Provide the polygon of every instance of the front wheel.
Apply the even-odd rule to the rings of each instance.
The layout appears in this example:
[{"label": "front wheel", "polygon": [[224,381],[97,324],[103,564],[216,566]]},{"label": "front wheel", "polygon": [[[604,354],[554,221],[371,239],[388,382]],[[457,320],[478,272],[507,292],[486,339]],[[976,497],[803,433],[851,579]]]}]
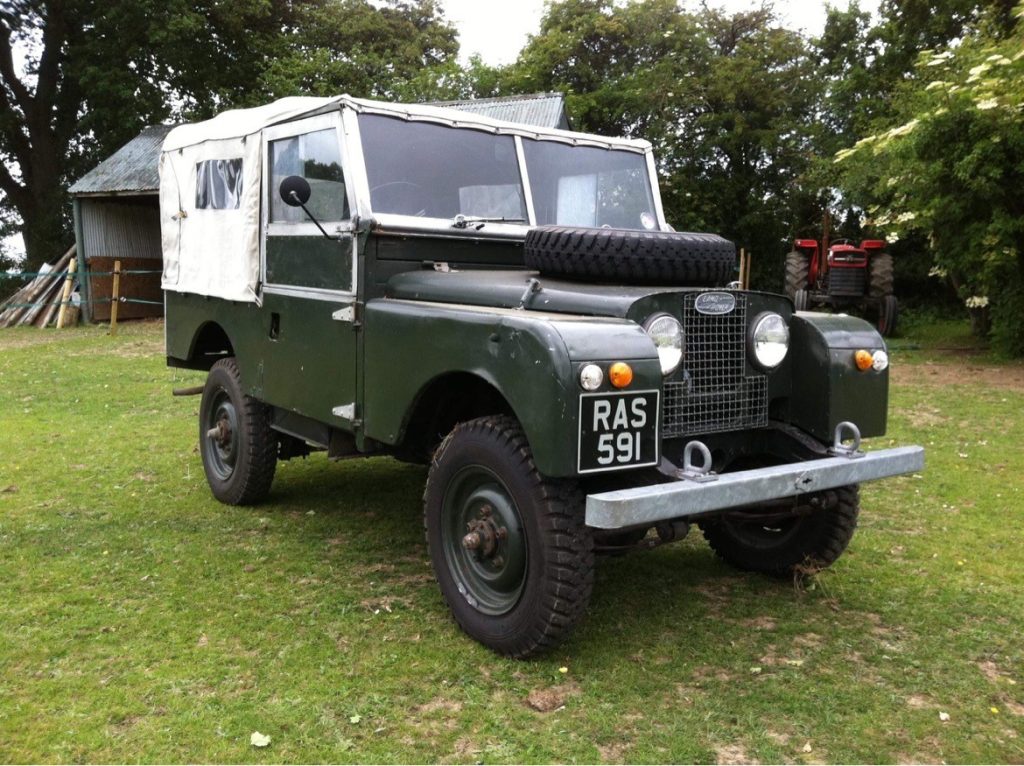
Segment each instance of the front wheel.
[{"label": "front wheel", "polygon": [[802,567],[810,571],[830,566],[846,549],[854,533],[859,513],[859,485],[850,485],[818,494],[817,498],[823,507],[805,514],[784,518],[758,519],[755,513],[727,515],[701,524],[703,534],[717,555],[737,568],[779,576],[790,575]]},{"label": "front wheel", "polygon": [[236,360],[230,357],[217,361],[209,372],[202,396],[199,417],[200,450],[206,478],[214,496],[222,502],[231,505],[251,505],[263,500],[268,493],[275,473],[278,443],[275,432],[270,428],[267,406],[244,393]]},{"label": "front wheel", "polygon": [[895,334],[898,321],[898,304],[895,295],[886,295],[880,300],[879,311],[878,329],[881,335],[885,337],[889,337]]},{"label": "front wheel", "polygon": [[583,498],[574,482],[544,478],[536,468],[527,440],[516,420],[506,416],[480,418],[457,425],[436,451],[429,472],[424,499],[426,536],[431,560],[443,596],[459,626],[473,638],[502,655],[523,658],[549,650],[565,639],[584,613],[593,585],[593,541],[583,522]]}]

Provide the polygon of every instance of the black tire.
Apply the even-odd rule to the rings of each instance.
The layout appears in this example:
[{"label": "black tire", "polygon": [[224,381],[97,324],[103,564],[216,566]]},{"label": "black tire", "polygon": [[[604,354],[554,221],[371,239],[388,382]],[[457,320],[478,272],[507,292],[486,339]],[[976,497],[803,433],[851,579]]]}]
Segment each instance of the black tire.
[{"label": "black tire", "polygon": [[859,493],[857,484],[831,490],[837,495],[834,506],[782,521],[774,521],[769,524],[749,520],[735,521],[726,516],[700,524],[703,534],[717,555],[739,569],[769,574],[775,576],[788,576],[800,571],[809,572],[831,566],[846,549],[854,533],[859,513]]},{"label": "black tire", "polygon": [[891,295],[894,291],[894,269],[892,256],[887,253],[878,253],[870,256],[869,267],[869,296],[879,298]]},{"label": "black tire", "polygon": [[810,307],[810,301],[809,292],[805,289],[797,290],[793,298],[794,304],[795,311],[807,311]]},{"label": "black tire", "polygon": [[[527,440],[515,418],[495,415],[456,425],[434,454],[423,497],[427,544],[440,590],[457,623],[470,636],[500,654],[521,659],[552,649],[567,637],[584,613],[593,587],[594,542],[584,524],[583,495],[574,481],[546,479],[537,471]],[[490,551],[467,548],[463,538],[472,529],[496,542]]]},{"label": "black tire", "polygon": [[807,290],[809,280],[810,258],[806,254],[798,251],[792,251],[786,255],[785,276],[785,292],[791,299],[795,299],[796,293],[800,290]]},{"label": "black tire", "polygon": [[545,275],[570,277],[594,281],[697,286],[716,286],[725,284],[734,276],[736,267],[736,252],[734,244],[714,234],[548,226],[528,230],[525,242],[525,264]]},{"label": "black tire", "polygon": [[879,304],[879,314],[878,329],[880,334],[884,337],[889,337],[895,334],[898,324],[899,309],[896,297],[892,295],[886,295],[881,300]]},{"label": "black tire", "polygon": [[[201,400],[199,416],[200,451],[207,480],[213,494],[219,501],[231,505],[248,505],[260,502],[269,494],[276,467],[278,443],[275,432],[270,428],[268,408],[263,403],[243,393],[236,359],[230,356],[215,362],[208,375]],[[211,429],[218,429],[223,421],[226,428],[216,435],[211,434]]]}]

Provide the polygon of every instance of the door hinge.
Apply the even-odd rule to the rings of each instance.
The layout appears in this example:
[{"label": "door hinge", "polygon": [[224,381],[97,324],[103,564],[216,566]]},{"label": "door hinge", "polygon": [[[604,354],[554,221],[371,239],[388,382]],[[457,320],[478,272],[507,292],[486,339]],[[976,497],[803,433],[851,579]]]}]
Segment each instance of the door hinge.
[{"label": "door hinge", "polygon": [[349,403],[351,404],[341,405],[332,408],[332,414],[337,417],[353,422],[355,418],[355,403]]},{"label": "door hinge", "polygon": [[333,320],[348,322],[355,322],[355,308],[354,304],[335,311],[331,315]]}]

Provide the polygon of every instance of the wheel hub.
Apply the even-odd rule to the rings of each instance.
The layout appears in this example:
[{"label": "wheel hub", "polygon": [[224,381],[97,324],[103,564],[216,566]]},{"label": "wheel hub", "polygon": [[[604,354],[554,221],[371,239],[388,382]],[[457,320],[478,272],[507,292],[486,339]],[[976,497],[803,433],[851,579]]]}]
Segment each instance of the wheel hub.
[{"label": "wheel hub", "polygon": [[478,517],[467,522],[468,533],[463,537],[462,542],[463,547],[470,551],[474,552],[478,560],[485,558],[492,559],[496,565],[500,565],[500,557],[496,556],[498,549],[499,543],[508,538],[508,529],[503,526],[498,526],[493,517],[493,508],[489,505],[484,505],[480,510]]},{"label": "wheel hub", "polygon": [[444,500],[445,523],[443,544],[447,561],[458,590],[474,608],[486,614],[499,615],[509,612],[518,601],[525,585],[527,565],[527,547],[521,519],[515,503],[504,484],[490,470],[477,466],[471,466],[462,470],[452,481]]}]

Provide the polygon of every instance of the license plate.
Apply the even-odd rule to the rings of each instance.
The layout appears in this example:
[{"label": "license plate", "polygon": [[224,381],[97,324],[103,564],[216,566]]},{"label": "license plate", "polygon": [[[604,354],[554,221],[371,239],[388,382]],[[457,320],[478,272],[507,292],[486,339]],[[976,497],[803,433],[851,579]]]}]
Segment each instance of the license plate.
[{"label": "license plate", "polygon": [[610,471],[658,464],[658,413],[659,391],[581,394],[578,470],[580,474],[602,471]]}]

